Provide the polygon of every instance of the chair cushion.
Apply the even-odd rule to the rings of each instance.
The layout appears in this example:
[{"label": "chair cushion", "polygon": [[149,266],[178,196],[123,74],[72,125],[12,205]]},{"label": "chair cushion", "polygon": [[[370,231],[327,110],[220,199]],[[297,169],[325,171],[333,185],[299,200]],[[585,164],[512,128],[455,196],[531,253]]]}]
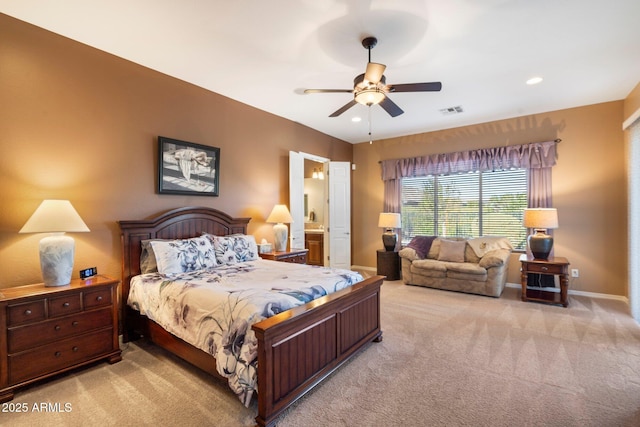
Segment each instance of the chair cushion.
[{"label": "chair cushion", "polygon": [[445,262],[438,261],[436,260],[427,259],[423,260],[416,260],[412,262],[411,267],[411,273],[419,275],[428,277],[441,278],[445,278],[447,273],[446,264]]},{"label": "chair cushion", "polygon": [[485,268],[480,267],[478,264],[468,263],[446,262],[445,265],[447,272],[455,272],[468,274],[479,275],[486,275],[487,272]]}]

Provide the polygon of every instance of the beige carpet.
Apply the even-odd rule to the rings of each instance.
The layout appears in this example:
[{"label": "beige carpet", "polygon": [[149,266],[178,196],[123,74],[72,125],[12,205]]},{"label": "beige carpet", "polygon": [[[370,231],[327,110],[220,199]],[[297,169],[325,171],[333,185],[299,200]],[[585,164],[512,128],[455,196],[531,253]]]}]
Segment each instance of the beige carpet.
[{"label": "beige carpet", "polygon": [[[406,286],[398,282],[384,282],[382,304],[383,342],[373,344],[285,413],[279,421],[278,426],[466,426],[640,426],[640,327],[628,314],[626,305],[617,301],[572,296],[570,308],[520,302],[518,290],[510,288],[498,299]],[[104,363],[19,391],[12,403],[28,407],[27,413],[0,413],[0,424],[15,426],[52,425],[126,425],[235,426],[252,425],[257,407],[244,408],[221,383],[151,345],[141,342],[124,346],[123,361],[114,365]],[[42,403],[70,403],[70,412],[35,412],[32,406]]]}]

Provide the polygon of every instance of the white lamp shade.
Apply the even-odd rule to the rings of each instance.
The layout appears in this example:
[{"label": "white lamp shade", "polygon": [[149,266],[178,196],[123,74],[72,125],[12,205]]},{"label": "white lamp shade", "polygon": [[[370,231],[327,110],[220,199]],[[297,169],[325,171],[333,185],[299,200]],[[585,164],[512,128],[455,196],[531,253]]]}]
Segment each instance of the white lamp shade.
[{"label": "white lamp shade", "polygon": [[390,228],[392,229],[401,227],[401,215],[398,213],[380,213],[378,227],[383,228]]},{"label": "white lamp shade", "polygon": [[90,231],[80,216],[68,200],[44,200],[18,233],[33,233],[56,232],[86,232]]},{"label": "white lamp shade", "polygon": [[283,204],[279,204],[274,206],[274,207],[267,219],[266,222],[271,223],[290,223],[294,221],[286,205]]},{"label": "white lamp shade", "polygon": [[553,229],[558,228],[558,222],[557,209],[553,208],[533,208],[529,209],[525,209],[523,223],[525,227],[537,229]]}]

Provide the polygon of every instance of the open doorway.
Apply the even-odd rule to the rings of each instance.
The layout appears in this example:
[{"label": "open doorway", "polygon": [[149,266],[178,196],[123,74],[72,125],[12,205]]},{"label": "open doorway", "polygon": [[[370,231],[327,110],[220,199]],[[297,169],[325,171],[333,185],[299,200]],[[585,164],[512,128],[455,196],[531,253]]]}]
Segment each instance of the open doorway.
[{"label": "open doorway", "polygon": [[[317,264],[337,268],[350,268],[351,262],[350,213],[350,162],[333,162],[328,159],[300,152],[290,152],[289,169],[290,210],[293,221],[290,225],[291,248],[305,248],[305,224],[308,229],[314,228],[318,229],[314,234],[322,235],[322,249],[323,259]],[[307,210],[305,214],[305,159],[310,160],[316,163],[316,170],[320,164],[324,175],[324,180],[316,179],[324,184],[323,200],[319,202],[323,208],[309,206],[309,199],[307,195]],[[312,207],[315,212],[315,219],[312,224],[308,219]],[[311,167],[311,179],[313,179],[313,167]],[[321,222],[317,216],[321,212]]]},{"label": "open doorway", "polygon": [[307,264],[325,266],[324,241],[324,234],[326,214],[326,184],[324,168],[324,163],[306,158],[304,160],[304,205],[305,221],[304,225],[305,241],[305,248],[308,249],[307,258]]}]

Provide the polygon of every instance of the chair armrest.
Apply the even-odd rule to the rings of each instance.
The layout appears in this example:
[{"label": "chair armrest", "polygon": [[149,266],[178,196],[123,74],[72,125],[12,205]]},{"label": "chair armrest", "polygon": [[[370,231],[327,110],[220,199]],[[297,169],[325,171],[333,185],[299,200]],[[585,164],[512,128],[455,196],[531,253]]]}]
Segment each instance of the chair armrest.
[{"label": "chair armrest", "polygon": [[399,251],[399,256],[406,259],[410,261],[412,261],[420,259],[415,250],[412,248],[406,247],[408,248],[404,248]]},{"label": "chair armrest", "polygon": [[497,249],[488,252],[480,259],[479,264],[480,267],[487,268],[496,267],[504,265],[507,261],[511,253],[511,251],[507,249]]}]

